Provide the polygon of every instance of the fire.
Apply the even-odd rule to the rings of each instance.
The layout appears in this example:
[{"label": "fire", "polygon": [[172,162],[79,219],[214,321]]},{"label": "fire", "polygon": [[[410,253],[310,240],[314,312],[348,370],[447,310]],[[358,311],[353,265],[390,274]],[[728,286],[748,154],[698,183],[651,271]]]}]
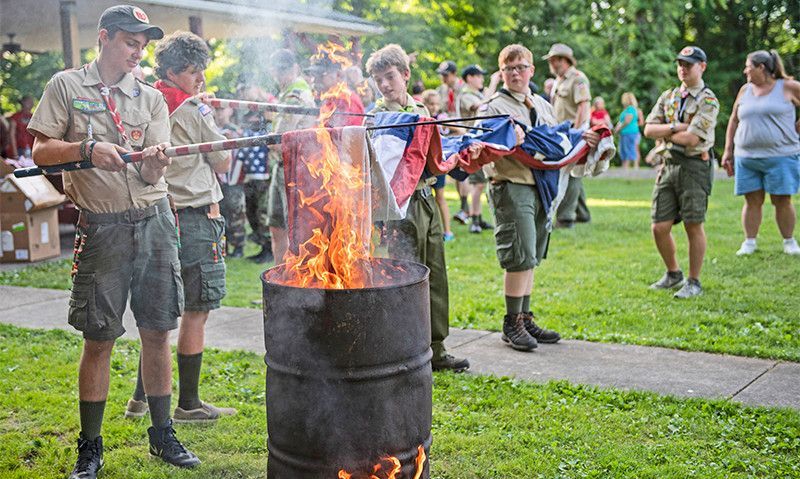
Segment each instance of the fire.
[{"label": "fire", "polygon": [[[368,476],[361,476],[367,479],[401,479],[397,476],[402,468],[400,461],[395,456],[390,456],[382,459],[381,463],[374,464],[372,473]],[[415,473],[412,479],[420,479],[424,470],[424,465],[427,458],[423,447],[420,445],[418,448],[418,453],[415,462]],[[338,472],[338,479],[353,479],[353,473],[349,473],[343,469]],[[386,472],[382,471],[383,467],[383,463],[388,463],[390,466]]]},{"label": "fire", "polygon": [[[336,110],[336,106],[349,104],[351,93],[344,82],[340,82],[321,95],[323,103],[315,136],[320,147],[319,153],[303,159],[302,164],[308,169],[308,176],[319,183],[320,188],[308,196],[300,192],[300,203],[298,207],[311,214],[324,227],[312,229],[312,236],[297,246],[291,244],[285,258],[285,283],[293,286],[338,289],[368,287],[370,275],[367,266],[372,255],[371,246],[372,225],[369,201],[364,201],[369,194],[369,183],[364,164],[342,162],[330,131],[324,127]],[[316,58],[324,57],[345,67],[350,65],[343,46],[329,42],[319,47]]]}]

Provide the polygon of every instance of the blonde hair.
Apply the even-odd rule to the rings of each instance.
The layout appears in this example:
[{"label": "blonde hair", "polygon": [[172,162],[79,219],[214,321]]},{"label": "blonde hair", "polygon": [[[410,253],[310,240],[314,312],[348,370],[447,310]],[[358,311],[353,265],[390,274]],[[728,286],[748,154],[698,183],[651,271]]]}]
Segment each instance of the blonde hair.
[{"label": "blonde hair", "polygon": [[422,102],[426,104],[427,105],[430,100],[434,97],[438,97],[438,98],[441,102],[441,97],[437,91],[432,89],[427,89],[422,92],[421,95]]},{"label": "blonde hair", "polygon": [[623,106],[632,106],[638,109],[638,102],[635,96],[632,92],[624,92],[621,98],[621,102]]},{"label": "blonde hair", "polygon": [[366,63],[366,70],[369,75],[379,72],[387,70],[393,66],[397,67],[400,73],[410,72],[409,58],[407,54],[400,45],[394,44],[390,44],[372,53]]},{"label": "blonde hair", "polygon": [[520,58],[528,60],[533,65],[533,56],[531,51],[525,47],[519,44],[512,44],[503,48],[499,54],[498,59],[498,65],[500,66]]},{"label": "blonde hair", "polygon": [[763,50],[751,52],[747,57],[754,66],[764,65],[767,72],[777,79],[794,79],[786,73],[781,57],[775,49],[769,51]]}]

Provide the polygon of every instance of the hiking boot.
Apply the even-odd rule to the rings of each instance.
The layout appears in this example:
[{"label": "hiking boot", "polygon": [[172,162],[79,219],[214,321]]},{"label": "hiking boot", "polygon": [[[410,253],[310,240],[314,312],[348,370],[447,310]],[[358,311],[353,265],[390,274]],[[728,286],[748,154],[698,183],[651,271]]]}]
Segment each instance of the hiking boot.
[{"label": "hiking boot", "polygon": [[175,435],[175,431],[172,426],[172,422],[170,419],[163,428],[157,428],[153,426],[148,428],[149,442],[149,450],[151,455],[162,459],[167,463],[178,467],[189,468],[196,466],[201,462],[195,454],[185,448],[180,442]]},{"label": "hiking boot", "polygon": [[246,259],[261,264],[273,261],[274,257],[270,246],[263,246],[258,254],[250,256]]},{"label": "hiking boot", "polygon": [[173,417],[175,423],[205,423],[215,421],[222,416],[232,416],[236,414],[237,410],[233,408],[221,408],[205,402],[201,402],[200,408],[186,410],[180,407],[176,407]]},{"label": "hiking boot", "polygon": [[468,213],[462,210],[453,216],[453,219],[459,222],[464,225],[468,224],[469,218],[469,217]]},{"label": "hiking boot", "polygon": [[515,314],[507,314],[504,316],[503,331],[501,339],[514,349],[521,351],[530,351],[537,348],[537,340],[529,334],[525,327],[524,322],[525,317],[523,313],[517,313]]},{"label": "hiking boot", "polygon": [[699,280],[693,278],[689,278],[688,280],[679,291],[674,294],[674,297],[678,299],[687,299],[692,297],[701,295],[703,291]]},{"label": "hiking boot", "polygon": [[674,272],[667,272],[663,275],[661,279],[654,283],[650,285],[650,289],[673,289],[678,287],[682,285],[684,281],[684,276],[681,270]]},{"label": "hiking boot", "polygon": [[124,414],[124,417],[133,419],[138,418],[142,418],[149,412],[149,408],[148,404],[146,400],[140,401],[132,398],[128,400],[126,410]]},{"label": "hiking boot", "polygon": [[482,228],[477,222],[473,222],[470,226],[469,228],[469,232],[472,233],[481,233],[482,229]]},{"label": "hiking boot", "polygon": [[449,354],[446,354],[440,358],[432,359],[431,363],[433,371],[449,370],[458,373],[465,371],[470,367],[469,361],[464,358],[457,358]]},{"label": "hiking boot", "polygon": [[736,253],[737,256],[751,255],[757,250],[757,246],[754,240],[753,242],[744,241],[741,245],[739,249]]},{"label": "hiking boot", "polygon": [[528,311],[522,313],[524,317],[523,322],[525,329],[538,343],[551,344],[557,343],[561,338],[559,333],[539,327],[534,321],[535,318],[532,312]]},{"label": "hiking boot", "polygon": [[79,436],[78,441],[78,458],[75,467],[68,479],[96,479],[98,472],[103,468],[103,450],[102,437],[100,436],[91,441]]},{"label": "hiking boot", "polygon": [[230,254],[228,254],[228,257],[233,258],[240,258],[244,256],[244,247],[242,246],[236,246]]}]

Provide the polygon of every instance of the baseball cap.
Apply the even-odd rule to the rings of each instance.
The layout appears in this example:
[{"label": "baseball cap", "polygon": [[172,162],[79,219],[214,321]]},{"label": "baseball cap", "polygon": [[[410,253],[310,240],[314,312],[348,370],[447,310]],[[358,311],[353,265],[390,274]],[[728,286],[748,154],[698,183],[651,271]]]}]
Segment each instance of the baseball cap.
[{"label": "baseball cap", "polygon": [[110,7],[104,11],[99,20],[98,25],[98,31],[102,29],[116,28],[131,33],[146,33],[149,39],[153,40],[157,40],[164,37],[164,32],[160,27],[150,24],[148,16],[143,10],[138,7],[127,5],[119,5]]},{"label": "baseball cap", "polygon": [[438,75],[439,74],[452,73],[456,73],[457,69],[455,62],[451,61],[442,61],[439,65],[436,71]]},{"label": "baseball cap", "polygon": [[487,72],[480,67],[480,66],[476,64],[472,64],[464,68],[461,73],[461,77],[465,80],[467,76],[474,75],[486,75]]},{"label": "baseball cap", "polygon": [[685,61],[690,63],[707,62],[707,58],[706,54],[703,50],[698,47],[694,46],[686,46],[679,52],[675,59],[676,61],[679,60]]},{"label": "baseball cap", "polygon": [[563,57],[567,59],[574,65],[577,63],[574,57],[574,54],[572,48],[565,44],[561,43],[556,43],[551,46],[549,51],[542,59],[546,60],[552,57],[558,56],[559,57]]}]

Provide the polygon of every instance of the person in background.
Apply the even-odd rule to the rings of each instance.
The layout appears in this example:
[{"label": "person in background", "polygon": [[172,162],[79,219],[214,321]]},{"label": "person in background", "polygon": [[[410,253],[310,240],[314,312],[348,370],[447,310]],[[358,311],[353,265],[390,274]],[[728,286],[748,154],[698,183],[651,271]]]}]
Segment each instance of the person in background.
[{"label": "person in background", "polygon": [[17,157],[23,157],[30,158],[34,140],[34,136],[26,129],[32,116],[32,110],[34,99],[29,95],[24,95],[20,101],[20,110],[11,115],[9,119],[12,126],[12,147],[16,153]]},{"label": "person in background", "polygon": [[425,88],[424,83],[420,80],[418,80],[413,83],[411,90],[411,95],[415,100],[420,102],[424,102],[423,95]]},{"label": "person in background", "polygon": [[613,128],[613,124],[609,114],[605,107],[605,103],[603,97],[598,96],[593,99],[592,104],[590,118],[590,126],[593,127],[597,125],[603,125],[611,129]]},{"label": "person in background", "polygon": [[[432,187],[434,191],[434,195],[442,220],[444,233],[443,238],[445,242],[455,240],[455,236],[451,229],[449,209],[445,196],[444,189],[446,185],[446,174],[436,176],[436,182]],[[436,90],[425,90],[421,95],[423,104],[435,119],[443,119],[447,117],[446,113],[440,112],[441,106],[441,98]],[[440,132],[445,136],[447,132],[447,127],[440,127]]]},{"label": "person in background", "polygon": [[639,123],[639,114],[638,103],[633,93],[629,92],[624,92],[621,98],[621,102],[624,108],[620,115],[618,123],[614,128],[615,132],[620,134],[620,145],[619,152],[623,169],[630,169],[631,165],[638,169],[640,156],[638,152],[638,146],[640,138]]},{"label": "person in background", "polygon": [[722,163],[729,176],[735,176],[735,195],[744,195],[745,201],[742,211],[742,224],[745,234],[745,239],[736,255],[752,255],[757,249],[756,240],[762,219],[762,211],[765,195],[769,194],[775,209],[775,217],[783,242],[783,251],[790,255],[800,255],[800,247],[793,235],[796,222],[796,212],[791,199],[800,187],[800,123],[797,118],[797,110],[800,105],[800,83],[786,74],[780,57],[776,51],[758,50],[747,55],[744,72],[748,80],[738,93],[726,131],[726,140]]},{"label": "person in background", "polygon": [[11,137],[11,129],[8,121],[0,109],[0,158],[12,158],[12,155],[9,153],[13,147],[13,143]]},{"label": "person in background", "polygon": [[551,78],[546,78],[543,84],[543,90],[541,94],[540,94],[544,99],[550,103],[552,103],[552,90],[555,83],[555,79]]},{"label": "person in background", "polygon": [[[345,113],[364,114],[364,108],[359,96],[347,86],[342,65],[333,61],[325,54],[312,56],[310,65],[307,70],[312,79],[312,85],[315,95],[320,98],[322,111]],[[332,115],[325,122],[325,127],[358,126],[363,123],[364,116]],[[333,97],[325,98],[326,94],[331,95],[339,87],[344,88]]]},{"label": "person in background", "polygon": [[[246,239],[246,230],[245,226],[247,222],[245,193],[243,184],[244,180],[244,162],[237,154],[237,150],[231,150],[232,159],[230,168],[227,172],[217,175],[223,194],[223,199],[219,202],[221,212],[226,221],[226,244],[228,258],[243,258]],[[228,107],[215,109],[215,121],[221,134],[228,139],[234,139],[242,136],[240,128],[232,120],[234,110]]]}]

